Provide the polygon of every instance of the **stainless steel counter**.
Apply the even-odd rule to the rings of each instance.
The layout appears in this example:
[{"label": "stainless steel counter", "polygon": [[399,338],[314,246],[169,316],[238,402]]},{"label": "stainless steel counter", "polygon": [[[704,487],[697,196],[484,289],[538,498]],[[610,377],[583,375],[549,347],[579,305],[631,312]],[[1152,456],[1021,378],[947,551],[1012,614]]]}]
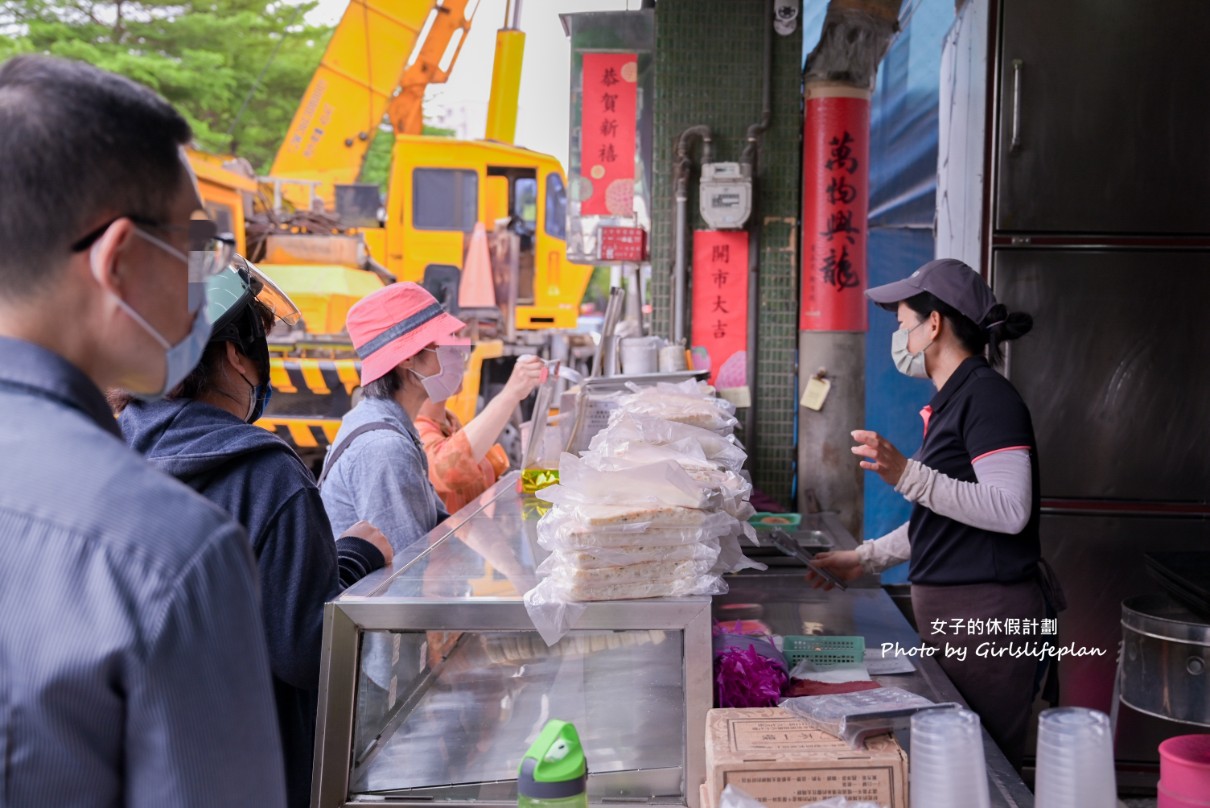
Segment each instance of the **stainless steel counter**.
[{"label": "stainless steel counter", "polygon": [[[517,493],[513,473],[418,542],[389,568],[365,578],[326,608],[314,803],[324,808],[420,800],[454,807],[516,804],[514,773],[522,753],[549,716],[558,715],[576,722],[593,766],[588,792],[594,804],[619,801],[697,807],[697,785],[704,777],[705,715],[711,700],[710,613],[728,604],[758,604],[762,619],[780,634],[861,634],[872,648],[885,641],[914,647],[920,641],[885,592],[876,586],[831,593],[811,589],[798,569],[731,577],[728,595],[589,604],[573,631],[551,649],[536,634],[521,602],[545,553],[534,538],[542,504]],[[989,738],[985,739],[993,806],[1032,806],[1031,795]],[[924,659],[913,675],[879,678],[937,701],[962,701],[935,661]],[[827,532],[838,549],[853,544],[852,537],[826,520],[806,521],[803,529]]]},{"label": "stainless steel counter", "polygon": [[[766,572],[729,576],[730,592],[714,598],[716,615],[725,605],[752,604],[758,609],[744,610],[753,615],[759,610],[760,618],[777,634],[809,634],[862,635],[868,648],[879,648],[882,643],[897,643],[904,648],[919,646],[920,639],[886,593],[876,586],[852,586],[847,590],[814,590],[805,582],[803,570]],[[1032,794],[985,730],[984,745],[992,806],[1033,806]],[[911,658],[916,671],[912,674],[873,677],[882,685],[900,687],[938,702],[965,702],[933,658]],[[900,744],[910,751],[908,731],[896,734]]]},{"label": "stainless steel counter", "polygon": [[587,604],[574,627],[557,645],[548,647],[534,629],[521,597],[537,581],[536,568],[546,555],[534,532],[545,503],[518,494],[513,472],[418,542],[389,568],[368,576],[326,607],[313,804],[326,808],[423,801],[454,808],[516,805],[515,775],[525,750],[550,717],[568,720],[576,725],[591,767],[587,791],[593,804],[622,802],[698,808],[698,783],[704,779],[704,721],[711,702],[711,601],[707,596]]}]

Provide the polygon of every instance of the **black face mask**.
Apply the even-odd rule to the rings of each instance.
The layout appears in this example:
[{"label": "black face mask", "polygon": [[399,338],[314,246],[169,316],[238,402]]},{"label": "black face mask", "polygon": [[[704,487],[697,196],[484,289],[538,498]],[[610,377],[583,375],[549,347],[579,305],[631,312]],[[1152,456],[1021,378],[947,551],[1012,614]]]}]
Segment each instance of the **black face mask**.
[{"label": "black face mask", "polygon": [[272,396],[272,388],[268,381],[263,382],[258,385],[253,385],[244,378],[251,390],[252,398],[252,405],[250,413],[245,420],[247,424],[252,424],[261,418]]},{"label": "black face mask", "polygon": [[269,381],[270,375],[270,358],[265,330],[258,314],[252,306],[248,305],[229,322],[216,334],[215,339],[232,342],[243,355],[252,361],[262,382],[255,386],[241,373],[241,377],[251,390],[252,402],[250,411],[245,421],[250,424],[254,423],[262,416],[272,395],[272,389]]}]

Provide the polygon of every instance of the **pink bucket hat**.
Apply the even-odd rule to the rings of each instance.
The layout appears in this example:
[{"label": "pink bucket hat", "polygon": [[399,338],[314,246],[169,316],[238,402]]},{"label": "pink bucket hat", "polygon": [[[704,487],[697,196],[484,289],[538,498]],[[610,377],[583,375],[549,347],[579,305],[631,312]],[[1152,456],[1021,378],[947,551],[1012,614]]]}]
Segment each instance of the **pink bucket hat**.
[{"label": "pink bucket hat", "polygon": [[355,350],[361,361],[361,382],[364,386],[386,375],[401,362],[415,355],[430,344],[461,344],[465,342],[452,336],[464,326],[463,322],[445,312],[440,303],[426,290],[416,283],[404,282],[390,285],[367,296],[352,306],[349,311],[346,326]]}]

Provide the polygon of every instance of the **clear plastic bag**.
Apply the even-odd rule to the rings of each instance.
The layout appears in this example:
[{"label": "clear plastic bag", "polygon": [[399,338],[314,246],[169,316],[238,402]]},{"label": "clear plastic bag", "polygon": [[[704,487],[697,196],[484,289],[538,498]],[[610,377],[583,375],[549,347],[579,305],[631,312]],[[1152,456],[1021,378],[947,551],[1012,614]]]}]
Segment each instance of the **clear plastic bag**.
[{"label": "clear plastic bag", "polygon": [[679,423],[687,424],[707,429],[722,435],[730,435],[738,421],[734,416],[735,408],[731,403],[714,396],[714,387],[692,379],[678,384],[662,383],[639,389],[621,400],[620,411],[652,416]]},{"label": "clear plastic bag", "polygon": [[572,629],[586,608],[584,603],[566,598],[557,586],[544,579],[524,595],[524,601],[527,612],[534,627],[548,646],[554,646]]},{"label": "clear plastic bag", "polygon": [[851,748],[860,749],[868,737],[909,728],[911,715],[922,710],[950,708],[960,706],[952,702],[937,704],[926,698],[897,687],[883,687],[877,689],[845,694],[795,697],[783,700],[779,705],[814,726],[844,740]]},{"label": "clear plastic bag", "polygon": [[727,585],[716,575],[702,575],[696,577],[676,578],[603,585],[575,584],[553,577],[546,578],[523,596],[527,612],[535,628],[548,645],[554,645],[572,628],[590,601],[639,599],[655,597],[682,597],[692,595],[709,595],[726,593]]},{"label": "clear plastic bag", "polygon": [[[541,518],[537,525],[538,544],[549,550],[590,550],[598,548],[639,545],[674,546],[730,536],[736,539],[743,537],[756,546],[755,530],[750,524],[723,511],[710,512],[691,509],[646,509],[647,518],[631,518],[637,514],[623,506],[566,506],[556,505]],[[603,517],[627,519],[620,522],[600,522]]]},{"label": "clear plastic bag", "polygon": [[718,397],[716,388],[708,383],[694,379],[689,379],[681,382],[662,382],[641,387],[630,382],[627,386],[634,394],[649,400],[702,400],[712,402],[721,410],[733,416],[737,408],[731,403]]},{"label": "clear plastic bag", "polygon": [[688,472],[699,470],[711,471],[719,469],[719,465],[707,457],[700,443],[686,438],[672,443],[661,444],[634,442],[627,442],[625,453],[611,454],[600,453],[589,450],[582,453],[581,458],[593,467],[602,470],[618,470],[672,459]]},{"label": "clear plastic bag", "polygon": [[708,511],[675,505],[649,504],[580,504],[568,505],[558,504],[544,518],[573,520],[587,533],[587,529],[599,529],[604,532],[640,532],[648,528],[701,528],[718,521],[721,516],[724,524],[735,518],[717,511]]},{"label": "clear plastic bag", "polygon": [[545,572],[548,578],[568,590],[591,592],[600,591],[618,585],[695,580],[710,573],[714,563],[714,559],[692,559],[683,561],[649,560],[626,564],[583,568],[563,563],[553,562]]},{"label": "clear plastic bag", "polygon": [[592,505],[665,506],[710,510],[722,507],[725,499],[722,485],[692,477],[672,456],[649,464],[603,470],[576,456],[564,453],[559,460],[559,483],[537,493],[540,499],[562,506]]},{"label": "clear plastic bag", "polygon": [[[579,459],[580,464],[594,470],[598,475],[607,473],[622,474],[627,484],[615,487],[618,492],[627,492],[637,486],[644,490],[659,491],[644,482],[654,475],[650,467],[667,463],[677,465],[693,484],[703,491],[702,500],[711,504],[703,507],[717,507],[742,520],[749,518],[755,511],[748,502],[752,491],[752,485],[749,479],[733,470],[722,468],[705,459],[700,447],[688,441],[679,441],[697,454],[686,456],[678,444],[653,445],[641,444],[631,445],[631,454],[614,456],[587,453]],[[683,488],[687,485],[678,473],[669,477],[668,482],[675,480],[677,486]],[[590,478],[584,478],[587,484],[605,484],[606,478]],[[564,477],[561,464],[561,480],[566,481]]]},{"label": "clear plastic bag", "polygon": [[608,425],[592,437],[588,448],[595,455],[627,457],[636,453],[636,445],[672,445],[690,457],[696,456],[695,446],[710,462],[732,470],[740,470],[747,458],[746,452],[732,436],[724,436],[706,428],[667,420],[660,417],[629,412],[619,408],[612,413]]},{"label": "clear plastic bag", "polygon": [[[744,555],[738,540],[739,535],[743,534],[742,529],[738,528],[720,538],[720,553],[716,567],[724,572],[736,572],[746,569],[767,570],[767,565],[749,558]],[[744,523],[736,523],[747,529],[751,532],[751,526]]]},{"label": "clear plastic bag", "polygon": [[580,581],[570,581],[563,578],[547,578],[539,585],[539,589],[544,584],[550,587],[552,592],[565,600],[581,602],[643,599],[659,597],[681,597],[693,595],[710,595],[726,593],[728,586],[716,575],[686,575],[682,577],[673,576],[664,578],[637,580],[615,583]]},{"label": "clear plastic bag", "polygon": [[538,573],[543,574],[559,566],[566,566],[579,569],[595,569],[662,561],[669,562],[693,561],[706,563],[711,569],[720,556],[720,544],[717,538],[705,541],[668,546],[635,544],[587,549],[559,549],[546,558],[538,567]]},{"label": "clear plastic bag", "polygon": [[583,527],[575,519],[550,519],[549,515],[538,523],[538,544],[551,551],[562,550],[570,551],[583,550],[593,551],[599,549],[640,545],[659,547],[673,547],[706,541],[730,534],[732,527],[725,514],[713,514],[717,519],[717,524],[693,528],[658,528],[644,523],[628,524],[624,530],[596,530]]}]

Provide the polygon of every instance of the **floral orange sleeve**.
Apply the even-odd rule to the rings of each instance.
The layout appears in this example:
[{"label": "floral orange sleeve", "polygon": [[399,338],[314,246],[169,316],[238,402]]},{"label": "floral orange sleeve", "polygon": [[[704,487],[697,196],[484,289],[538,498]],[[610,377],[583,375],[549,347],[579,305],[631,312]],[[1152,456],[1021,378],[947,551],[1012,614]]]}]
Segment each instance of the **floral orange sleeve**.
[{"label": "floral orange sleeve", "polygon": [[486,457],[487,462],[491,465],[497,479],[510,469],[510,462],[505,449],[498,443],[492,446],[488,451]]},{"label": "floral orange sleeve", "polygon": [[488,486],[495,481],[495,475],[487,477],[491,466],[474,460],[468,438],[459,430],[447,436],[440,426],[428,418],[418,417],[415,423],[428,460],[430,480],[449,511],[454,513],[485,491]]}]

